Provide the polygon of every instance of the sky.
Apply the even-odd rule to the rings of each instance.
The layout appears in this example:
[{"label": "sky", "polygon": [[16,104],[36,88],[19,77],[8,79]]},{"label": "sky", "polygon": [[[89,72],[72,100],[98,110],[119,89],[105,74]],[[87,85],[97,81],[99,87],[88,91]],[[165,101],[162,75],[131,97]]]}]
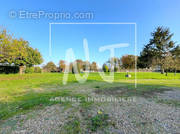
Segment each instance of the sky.
[{"label": "sky", "polygon": [[[13,1],[7,0],[2,2],[1,1],[0,16],[0,24],[1,28],[5,28],[17,38],[21,37],[28,41],[33,48],[37,48],[41,53],[44,60],[43,64],[52,61],[57,65],[60,59],[64,61],[67,49],[72,48],[76,59],[81,59],[85,60],[85,55],[83,47],[83,39],[87,40],[88,44],[90,61],[95,61],[100,65],[107,61],[110,55],[110,51],[99,52],[100,47],[113,44],[126,43],[130,45],[125,48],[119,48],[115,49],[115,56],[120,57],[126,54],[135,54],[135,32],[136,32],[137,42],[137,49],[136,53],[139,55],[140,51],[142,50],[144,45],[146,45],[151,37],[151,32],[153,32],[157,26],[162,26],[170,28],[170,31],[174,33],[173,40],[180,44],[180,0],[145,0],[147,1],[139,0],[45,0],[33,0],[29,1],[23,0],[15,0]],[[113,24],[105,25],[94,25],[90,24],[86,25],[81,24],[79,25],[74,25],[58,24],[60,23],[71,23],[77,23],[87,22],[92,23],[123,23],[118,25]],[[85,13],[89,13],[91,17],[79,18],[78,14],[85,15]],[[54,16],[61,12],[66,17],[58,18]],[[49,28],[49,23],[59,23],[51,25],[51,32]],[[35,15],[26,15],[34,12]],[[51,43],[49,39],[50,32],[51,34]],[[50,42],[51,44],[51,52],[49,49]],[[44,15],[39,16],[40,11]],[[136,23],[137,31],[135,30],[135,25]]]}]

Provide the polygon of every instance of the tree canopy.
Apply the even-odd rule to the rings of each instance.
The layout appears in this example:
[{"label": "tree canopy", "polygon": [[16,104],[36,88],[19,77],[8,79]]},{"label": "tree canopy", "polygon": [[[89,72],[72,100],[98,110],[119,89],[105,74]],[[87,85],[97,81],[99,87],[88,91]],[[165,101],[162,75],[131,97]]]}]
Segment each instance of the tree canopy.
[{"label": "tree canopy", "polygon": [[175,46],[175,42],[173,41],[172,40],[173,33],[170,32],[169,28],[159,27],[157,27],[155,31],[151,33],[152,37],[147,45],[146,45],[141,53],[141,54],[138,61],[139,61],[138,64],[140,67],[145,67],[158,66],[161,68],[162,74],[164,71],[164,69],[167,69],[167,65],[171,65],[170,60],[172,55],[171,50],[173,50]]},{"label": "tree canopy", "polygon": [[47,63],[43,68],[46,72],[56,72],[57,70],[57,68],[55,64],[51,61]]},{"label": "tree canopy", "polygon": [[135,56],[133,55],[125,55],[121,57],[122,67],[126,69],[134,69],[135,67]]},{"label": "tree canopy", "polygon": [[17,66],[31,66],[41,64],[43,61],[42,57],[40,53],[37,49],[33,49],[33,48],[29,46],[29,42],[21,38],[20,39],[12,38],[14,37],[10,34],[8,34],[6,30],[2,30],[1,32],[0,30],[0,63],[5,64],[13,65],[11,64],[13,64]]}]

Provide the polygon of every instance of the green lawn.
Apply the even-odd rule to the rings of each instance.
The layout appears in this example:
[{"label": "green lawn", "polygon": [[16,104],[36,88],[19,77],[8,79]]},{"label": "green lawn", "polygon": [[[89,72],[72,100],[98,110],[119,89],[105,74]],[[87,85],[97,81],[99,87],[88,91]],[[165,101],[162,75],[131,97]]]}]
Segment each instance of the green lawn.
[{"label": "green lawn", "polygon": [[[125,88],[130,89],[135,89],[134,87],[135,77],[134,73],[128,73],[133,76],[130,78],[126,78],[125,75],[127,73],[115,73],[115,78],[114,83],[111,84],[103,82],[102,78],[100,77],[98,73],[90,73],[87,81],[83,84],[78,84],[73,74],[69,74],[68,82],[67,86],[62,84],[63,74],[57,73],[46,73],[42,74],[28,74],[20,75],[18,74],[0,75],[0,121],[20,112],[26,112],[35,108],[42,108],[48,105],[52,105],[58,102],[51,102],[48,100],[52,97],[61,96],[72,96],[84,98],[86,96],[83,94],[73,92],[73,90],[77,90],[76,87],[81,85],[84,86],[88,85],[89,87],[94,88],[99,87],[104,88],[108,86],[112,87],[119,84]],[[137,74],[137,90],[141,91],[148,90],[155,90],[162,87],[175,88],[180,88],[180,74],[177,73],[175,77],[173,73],[170,73],[166,76],[159,73],[139,72]],[[65,103],[61,105],[71,105],[66,103]],[[87,104],[81,104],[84,105],[89,105]]]}]

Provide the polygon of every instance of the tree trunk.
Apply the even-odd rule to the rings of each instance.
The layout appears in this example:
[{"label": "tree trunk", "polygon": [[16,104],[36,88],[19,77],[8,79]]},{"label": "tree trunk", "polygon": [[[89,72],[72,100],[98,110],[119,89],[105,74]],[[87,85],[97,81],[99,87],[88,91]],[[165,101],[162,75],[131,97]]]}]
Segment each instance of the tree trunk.
[{"label": "tree trunk", "polygon": [[161,72],[161,74],[164,74],[164,69],[162,67]]},{"label": "tree trunk", "polygon": [[24,72],[25,66],[19,66],[19,74],[21,74],[21,76]]},{"label": "tree trunk", "polygon": [[166,69],[166,77],[168,75],[168,71]]}]

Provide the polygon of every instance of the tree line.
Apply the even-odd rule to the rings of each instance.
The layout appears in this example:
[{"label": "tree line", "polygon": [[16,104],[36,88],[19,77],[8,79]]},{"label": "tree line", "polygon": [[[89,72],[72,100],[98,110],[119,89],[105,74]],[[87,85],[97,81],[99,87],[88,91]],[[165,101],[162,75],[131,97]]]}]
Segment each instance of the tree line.
[{"label": "tree line", "polygon": [[[151,39],[150,39],[148,44],[144,46],[143,50],[141,51],[140,56],[130,55],[125,55],[120,58],[114,57],[110,58],[108,61],[103,64],[102,69],[104,72],[108,72],[112,71],[116,72],[120,70],[121,69],[135,69],[135,67],[140,68],[153,69],[161,71],[162,75],[165,71],[166,72],[166,76],[168,71],[175,72],[180,71],[180,45],[175,43],[172,39],[173,35],[174,34],[170,32],[169,28],[161,27],[157,27],[151,34]],[[85,63],[87,63],[90,71],[97,71],[101,68],[97,67],[96,61],[91,64],[87,62],[80,60],[76,60],[75,63],[77,63],[78,70],[84,70],[85,72]],[[60,71],[64,72],[65,68],[65,61],[61,60],[59,64]],[[70,63],[70,72],[73,72],[73,63]],[[54,64],[54,68],[55,70],[55,66]]]},{"label": "tree line", "polygon": [[88,71],[96,72],[98,71],[98,67],[96,62],[89,63],[91,62],[87,61],[84,61],[80,59],[78,59],[73,62],[67,64],[66,61],[62,60],[59,61],[59,63],[58,68],[52,61],[48,62],[44,67],[43,65],[43,70],[46,72],[68,72],[73,73],[77,72],[75,70],[75,65],[77,69],[78,74],[79,73],[81,72]]},{"label": "tree line", "polygon": [[173,35],[174,34],[170,32],[169,28],[161,27],[157,27],[151,34],[151,39],[150,39],[148,44],[144,46],[143,50],[141,51],[140,56],[131,55],[127,55],[123,56],[120,58],[115,58],[117,57],[112,58],[105,63],[104,62],[103,69],[106,72],[111,70],[116,71],[119,69],[134,69],[136,65],[137,67],[138,68],[145,68],[149,69],[149,68],[153,69],[160,70],[163,75],[165,71],[166,72],[166,76],[169,71],[176,73],[178,71],[180,71],[180,45],[175,43],[172,39]]},{"label": "tree line", "polygon": [[[91,63],[88,61],[84,61],[80,59],[75,60],[75,61],[68,64],[68,68],[66,65],[66,61],[60,60],[57,67],[52,61],[43,66],[43,71],[48,72],[70,72],[75,73],[75,65],[77,68],[76,72],[82,72],[87,70],[92,72],[101,71],[108,72],[112,71],[116,72],[122,69],[134,69],[135,67],[140,68],[146,68],[159,69],[163,75],[164,71],[165,72],[171,71],[175,72],[180,71],[180,45],[172,40],[173,35],[168,28],[162,27],[158,27],[151,33],[151,37],[148,44],[145,45],[139,56],[131,55],[125,55],[119,58],[117,57],[113,57],[106,61],[102,66],[103,67],[99,67],[95,61]],[[33,67],[34,65],[38,65],[42,63],[43,59],[39,51],[30,47],[29,42],[21,38],[20,39],[14,38],[12,34],[10,34],[4,29],[0,31],[0,73],[2,70],[11,70],[14,66],[19,68],[19,72],[22,73],[25,66],[26,68],[25,72],[40,72],[41,68],[37,67]],[[3,65],[3,69],[2,68]]]}]

